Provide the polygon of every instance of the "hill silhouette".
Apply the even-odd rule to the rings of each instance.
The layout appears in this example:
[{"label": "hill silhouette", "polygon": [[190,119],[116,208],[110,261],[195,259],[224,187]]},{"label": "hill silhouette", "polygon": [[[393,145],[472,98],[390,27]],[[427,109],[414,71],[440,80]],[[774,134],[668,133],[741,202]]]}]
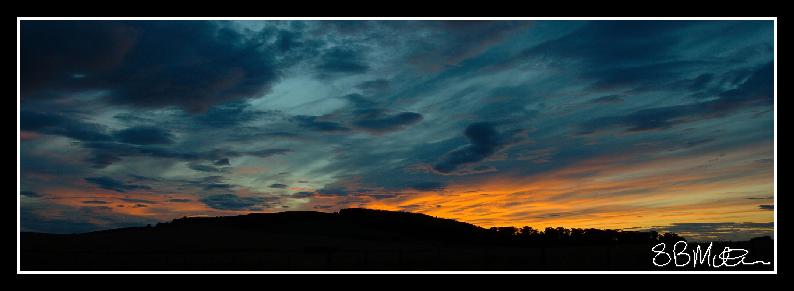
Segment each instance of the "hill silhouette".
[{"label": "hill silhouette", "polygon": [[[591,229],[547,228],[541,231],[530,228],[501,227],[483,228],[467,223],[415,213],[352,208],[333,213],[298,211],[219,217],[185,217],[153,226],[124,228],[77,234],[51,234],[22,232],[21,237],[21,270],[659,270],[651,262],[653,246],[661,242],[671,245],[684,239],[675,234],[665,233]],[[771,257],[772,239],[759,239],[747,242],[731,242],[730,247],[744,248],[768,261]],[[771,269],[771,266],[739,266],[743,269]],[[723,249],[717,243],[714,249]]]}]

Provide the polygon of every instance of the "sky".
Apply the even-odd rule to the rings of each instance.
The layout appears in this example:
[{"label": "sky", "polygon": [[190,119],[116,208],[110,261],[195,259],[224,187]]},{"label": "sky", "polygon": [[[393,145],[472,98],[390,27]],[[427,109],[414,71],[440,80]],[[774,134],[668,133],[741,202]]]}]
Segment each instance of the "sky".
[{"label": "sky", "polygon": [[774,25],[772,21],[460,21],[361,21],[58,21],[22,20],[20,30],[19,114],[20,222],[22,231],[70,233],[157,223],[185,216],[212,216],[305,210],[330,212],[355,207],[417,212],[485,226],[562,227],[673,231],[691,239],[741,239],[772,234],[774,206]]}]

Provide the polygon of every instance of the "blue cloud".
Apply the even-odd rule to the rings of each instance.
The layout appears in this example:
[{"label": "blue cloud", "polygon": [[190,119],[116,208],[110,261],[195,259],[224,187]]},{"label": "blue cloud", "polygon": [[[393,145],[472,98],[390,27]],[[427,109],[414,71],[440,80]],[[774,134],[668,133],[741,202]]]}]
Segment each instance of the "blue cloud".
[{"label": "blue cloud", "polygon": [[174,136],[167,130],[161,128],[150,126],[139,126],[137,127],[132,127],[121,130],[114,133],[114,137],[119,141],[125,143],[140,145],[163,144],[170,144],[174,142]]},{"label": "blue cloud", "polygon": [[223,210],[255,210],[259,204],[265,202],[265,199],[258,197],[242,197],[232,194],[220,194],[216,195],[213,195],[199,199],[201,202],[212,208]]},{"label": "blue cloud", "polygon": [[84,179],[84,180],[90,183],[97,185],[101,188],[111,190],[118,192],[124,193],[128,191],[141,190],[145,190],[152,189],[148,186],[142,185],[130,184],[108,177],[88,177]]},{"label": "blue cloud", "polygon": [[469,140],[470,144],[464,147],[448,153],[442,161],[433,166],[433,169],[441,173],[451,173],[458,169],[464,165],[478,162],[494,154],[500,147],[504,145],[504,140],[496,130],[492,124],[484,122],[471,124],[465,129],[464,134]]}]

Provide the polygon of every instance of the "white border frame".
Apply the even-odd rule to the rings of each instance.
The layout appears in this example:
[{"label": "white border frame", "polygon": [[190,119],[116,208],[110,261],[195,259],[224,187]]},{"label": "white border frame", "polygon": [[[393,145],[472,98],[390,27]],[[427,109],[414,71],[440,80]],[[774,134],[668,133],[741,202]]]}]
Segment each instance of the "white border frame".
[{"label": "white border frame", "polygon": [[[777,17],[17,17],[17,274],[777,274],[778,267],[777,198],[777,87]],[[711,21],[728,20],[773,20],[774,31],[773,50],[774,74],[774,102],[773,106],[774,132],[774,154],[773,195],[774,266],[773,271],[689,271],[682,269],[678,271],[526,271],[21,271],[20,248],[21,225],[20,220],[21,198],[19,194],[21,190],[20,181],[20,99],[21,95],[20,86],[20,24],[22,20],[261,20],[391,20],[395,21],[404,20],[707,20]]]}]

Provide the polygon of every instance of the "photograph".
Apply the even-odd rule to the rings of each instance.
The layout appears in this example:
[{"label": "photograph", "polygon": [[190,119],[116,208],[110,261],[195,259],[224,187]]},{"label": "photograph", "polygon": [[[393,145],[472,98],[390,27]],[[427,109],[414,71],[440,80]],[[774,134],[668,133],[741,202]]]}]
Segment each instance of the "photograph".
[{"label": "photograph", "polygon": [[724,273],[777,274],[777,17],[17,17],[17,274],[401,274],[591,274],[635,274]]}]

